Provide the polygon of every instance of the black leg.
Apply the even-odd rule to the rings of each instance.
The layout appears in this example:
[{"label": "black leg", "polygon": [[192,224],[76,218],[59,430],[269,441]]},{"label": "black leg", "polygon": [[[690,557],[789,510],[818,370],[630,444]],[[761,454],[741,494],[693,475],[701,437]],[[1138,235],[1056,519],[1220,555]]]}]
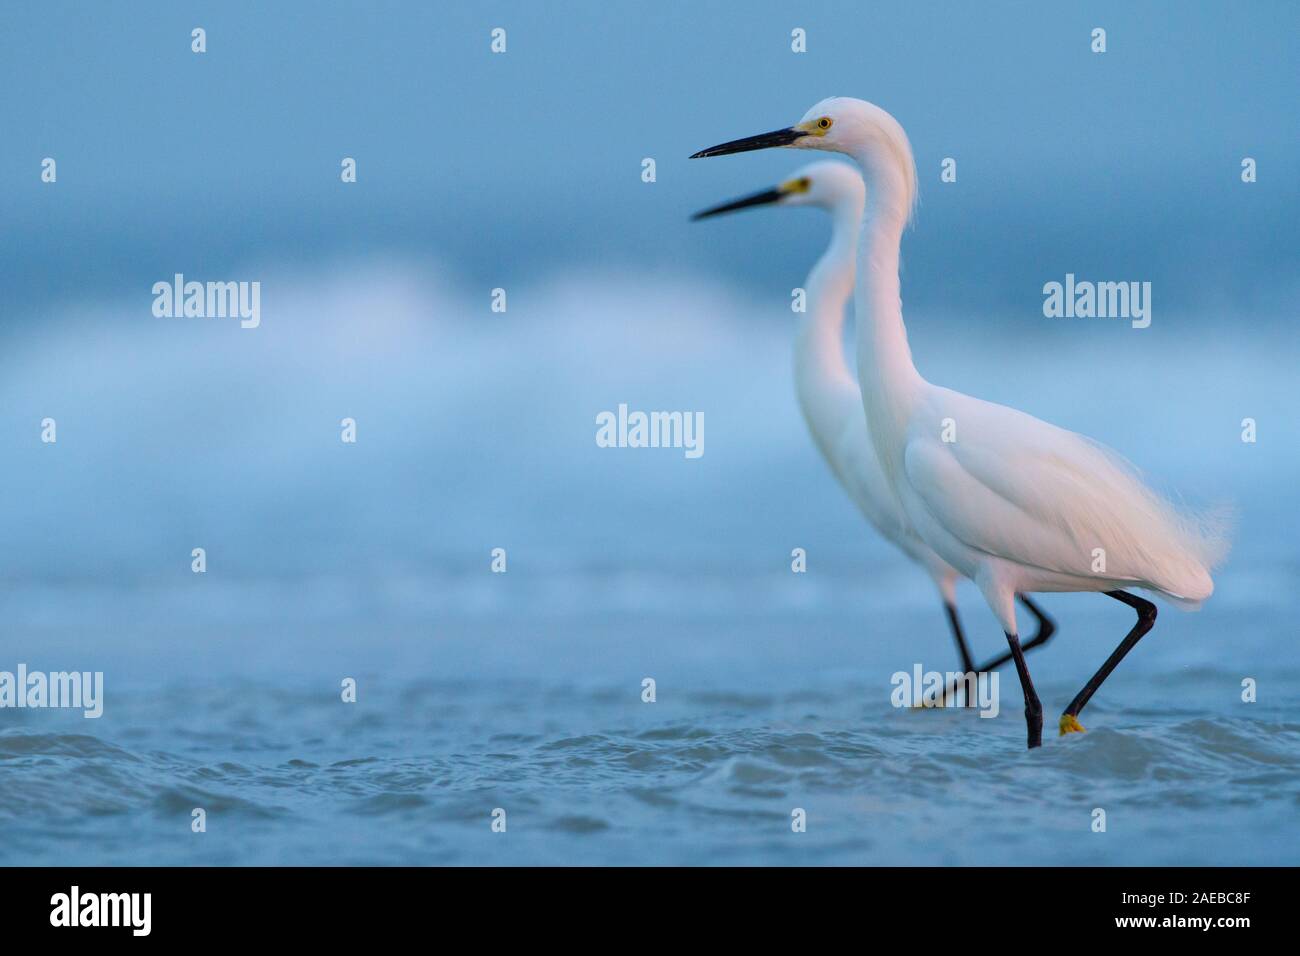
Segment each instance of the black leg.
[{"label": "black leg", "polygon": [[951,630],[958,648],[964,671],[969,672],[974,670],[974,664],[961,626],[956,607],[951,603],[945,601],[945,607]]},{"label": "black leg", "polygon": [[[968,674],[975,670],[975,662],[971,655],[971,650],[966,644],[966,635],[962,631],[962,619],[957,617],[957,607],[944,600],[944,610],[948,611],[948,623],[953,631],[953,639],[957,641],[957,652],[962,659],[962,674]],[[951,684],[944,686],[944,696],[939,698],[940,704],[948,704],[948,694],[957,692],[957,684]],[[965,699],[965,704],[971,708],[976,704],[968,695]]]},{"label": "black leg", "polygon": [[[1056,626],[1053,620],[1025,595],[1018,594],[1017,598],[1034,616],[1037,620],[1037,630],[1034,636],[1022,645],[1022,649],[1025,653],[1045,643],[1052,637],[1056,630]],[[1007,651],[990,660],[978,668],[978,672],[993,671],[1013,658],[1012,652]]]},{"label": "black leg", "polygon": [[1041,746],[1042,716],[1042,708],[1028,671],[1020,641],[1016,635],[1008,633],[1006,636],[1021,684],[1025,703],[1025,716],[1027,728],[1029,749]]},{"label": "black leg", "polygon": [[[957,606],[944,601],[944,610],[948,612],[948,627],[952,628],[953,640],[957,642],[957,655],[962,658],[962,674],[968,674],[975,669],[975,662],[971,655],[971,650],[966,644],[966,635],[962,631],[962,619],[957,617]],[[945,685],[943,694],[939,699],[939,706],[945,706],[948,702],[948,697],[957,693],[957,683],[950,683]],[[975,701],[966,700],[965,705],[970,708],[975,705]]]},{"label": "black leg", "polygon": [[1017,598],[1020,602],[1036,619],[1037,627],[1035,635],[1023,645],[1023,650],[1028,651],[1044,643],[1053,636],[1056,630],[1055,622],[1025,594],[1018,594]]},{"label": "black leg", "polygon": [[[1037,620],[1037,630],[1033,637],[1022,645],[1022,651],[1027,652],[1047,642],[1056,631],[1056,625],[1052,619],[1024,594],[1018,594],[1017,598]],[[973,671],[977,673],[991,672],[1011,660],[1012,656],[1010,651],[1004,652],[978,667],[973,666],[957,621],[956,610],[952,605],[946,605],[949,618],[959,642],[959,648],[963,657],[963,666],[967,674]],[[946,701],[948,695],[955,692],[956,684],[951,682],[946,688],[941,702]]]},{"label": "black leg", "polygon": [[1068,706],[1060,719],[1060,735],[1084,730],[1076,718],[1099,687],[1126,655],[1153,626],[1157,615],[1156,606],[1151,602],[1121,590],[1105,592],[1108,596],[1136,609],[1138,620],[1132,629],[1093,677],[1089,680]]}]

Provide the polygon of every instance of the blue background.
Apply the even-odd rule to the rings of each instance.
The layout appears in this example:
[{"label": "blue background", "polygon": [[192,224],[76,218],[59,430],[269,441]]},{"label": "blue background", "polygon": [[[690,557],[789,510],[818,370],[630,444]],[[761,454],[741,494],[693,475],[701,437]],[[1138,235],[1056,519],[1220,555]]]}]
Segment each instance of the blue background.
[{"label": "blue background", "polygon": [[[760,4],[8,4],[0,15],[4,253],[0,258],[0,570],[1,668],[104,670],[108,696],[102,720],[55,712],[0,712],[0,858],[45,862],[1295,862],[1294,839],[1300,729],[1294,724],[1298,432],[1296,8],[1295,4]],[[905,309],[917,364],[930,380],[1025,410],[1113,445],[1179,501],[1236,505],[1235,549],[1203,614],[1168,613],[1084,715],[1091,732],[1025,756],[1013,677],[1001,721],[892,711],[890,673],[955,663],[938,603],[926,578],[866,527],[816,454],[792,398],[790,297],[826,240],[824,216],[773,209],[692,225],[692,211],[784,180],[809,154],[779,151],[691,163],[695,149],[790,123],[826,95],[858,95],[888,108],[910,133],[921,178],[920,210],[903,243]],[[1030,662],[1051,715],[1124,634],[1128,611],[1092,595],[1046,596],[1062,632]],[[594,416],[619,405],[705,412],[705,455],[596,448]],[[1043,317],[1043,283],[1078,278],[1152,282],[1153,325]],[[262,282],[262,324],[152,316],[153,282],[192,279]],[[968,587],[961,606],[980,657],[1004,646],[994,620]],[[522,807],[520,843],[484,843],[489,810]],[[790,805],[813,807],[808,843],[788,844]],[[1104,799],[1122,837],[1099,843],[1087,827]],[[192,842],[189,808],[217,807],[206,843]],[[341,676],[362,682],[358,705],[337,703]],[[660,705],[639,703],[644,676],[659,680]],[[808,550],[809,573],[789,573],[791,548]],[[493,547],[508,549],[509,573],[488,572]],[[358,183],[339,182],[342,157],[358,159]],[[508,29],[508,53],[489,53],[494,26]],[[1240,703],[1242,678],[1259,681],[1259,703]],[[190,573],[191,548],[207,549],[208,573]],[[208,53],[190,52],[192,27],[207,28]],[[40,442],[42,418],[58,420],[58,444]],[[808,53],[790,53],[791,28],[807,30]],[[357,419],[357,444],[339,442],[343,417]],[[39,181],[44,156],[58,160],[58,183]],[[1089,51],[1093,26],[1108,30],[1106,54]],[[1244,156],[1258,160],[1258,183],[1240,182]],[[508,312],[489,310],[494,287],[508,290]],[[642,158],[656,159],[657,182],[641,182]],[[959,181],[938,181],[950,155]]]}]

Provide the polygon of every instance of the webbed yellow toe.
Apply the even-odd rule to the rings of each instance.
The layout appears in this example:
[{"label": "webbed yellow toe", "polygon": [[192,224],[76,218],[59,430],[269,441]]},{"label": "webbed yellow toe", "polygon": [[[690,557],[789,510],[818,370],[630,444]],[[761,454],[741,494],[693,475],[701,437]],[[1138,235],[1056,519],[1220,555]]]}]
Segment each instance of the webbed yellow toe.
[{"label": "webbed yellow toe", "polygon": [[1080,733],[1085,732],[1085,729],[1073,715],[1063,714],[1060,719],[1059,724],[1059,732],[1061,736],[1071,733]]}]

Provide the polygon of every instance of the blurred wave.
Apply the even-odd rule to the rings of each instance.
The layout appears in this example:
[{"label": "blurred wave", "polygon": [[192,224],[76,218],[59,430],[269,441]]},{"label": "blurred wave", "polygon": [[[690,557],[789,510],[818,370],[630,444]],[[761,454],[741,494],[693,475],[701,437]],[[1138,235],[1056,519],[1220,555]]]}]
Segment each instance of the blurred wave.
[{"label": "blurred wave", "polygon": [[[889,552],[865,530],[815,454],[795,407],[789,368],[793,317],[784,298],[760,301],[722,285],[682,276],[583,276],[509,290],[507,313],[490,312],[490,290],[455,289],[428,263],[396,262],[312,272],[255,272],[263,286],[263,327],[244,331],[231,319],[155,319],[145,289],[131,302],[83,305],[72,322],[41,323],[36,315],[7,336],[0,366],[0,438],[8,449],[2,519],[10,547],[0,554],[0,575],[11,578],[119,580],[187,572],[190,549],[205,546],[217,577],[461,566],[505,545],[534,567],[664,566],[682,557],[733,567],[801,538],[835,557]],[[1179,316],[1158,316],[1150,331],[972,313],[910,317],[918,364],[932,379],[1030,411],[1109,443],[1190,504],[1224,498],[1242,503],[1245,536],[1279,517],[1259,494],[1292,487],[1300,466],[1292,409],[1300,391],[1290,369],[1294,337],[1272,324],[1245,338],[1232,323],[1181,325]],[[633,408],[703,411],[705,456],[692,462],[670,449],[602,449],[595,446],[595,415],[624,401]],[[1259,420],[1259,443],[1241,443],[1239,421],[1248,415]],[[40,421],[48,415],[59,423],[57,445],[40,443]],[[357,420],[357,444],[340,442],[340,421]]]}]

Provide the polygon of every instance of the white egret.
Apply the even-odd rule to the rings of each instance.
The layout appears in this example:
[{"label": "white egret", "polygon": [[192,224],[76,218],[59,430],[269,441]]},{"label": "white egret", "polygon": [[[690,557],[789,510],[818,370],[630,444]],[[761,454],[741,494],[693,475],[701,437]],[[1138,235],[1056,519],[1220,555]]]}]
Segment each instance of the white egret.
[{"label": "white egret", "polygon": [[[861,394],[844,355],[843,328],[845,309],[853,290],[857,239],[865,202],[865,188],[859,172],[845,163],[823,160],[809,164],[777,187],[704,210],[692,217],[697,220],[743,209],[769,205],[794,208],[811,207],[829,212],[833,224],[830,243],[811,270],[804,285],[807,305],[794,348],[794,375],[799,404],[810,433],[834,475],[872,526],[930,574],[943,602],[965,674],[991,670],[1012,659],[1009,651],[979,667],[974,663],[962,630],[954,599],[958,573],[911,530],[891,490],[868,433]],[[1038,633],[1023,645],[1027,651],[1046,642],[1056,629],[1054,624],[1029,598],[1020,599],[1038,621]]]},{"label": "white egret", "polygon": [[[861,225],[855,295],[860,388],[871,436],[887,480],[912,530],[958,572],[973,579],[1003,627],[1022,684],[1029,748],[1041,745],[1042,713],[1018,636],[1013,596],[1024,592],[1099,591],[1136,609],[1138,620],[1113,653],[1067,706],[1058,723],[1061,734],[1083,730],[1076,718],[1096,690],[1156,620],[1156,605],[1123,589],[1140,588],[1194,609],[1214,591],[1210,571],[1228,550],[1218,519],[1184,514],[1144,485],[1128,462],[1092,440],[1005,406],[985,402],[926,382],[913,365],[902,316],[898,267],[901,236],[916,200],[917,180],[910,144],[900,124],[882,108],[857,99],[837,97],[820,101],[794,126],[714,146],[694,156],[712,156],[771,147],[806,148],[841,152],[857,161],[867,185],[868,199]],[[944,441],[940,427],[946,418],[956,422],[958,441]]]}]

